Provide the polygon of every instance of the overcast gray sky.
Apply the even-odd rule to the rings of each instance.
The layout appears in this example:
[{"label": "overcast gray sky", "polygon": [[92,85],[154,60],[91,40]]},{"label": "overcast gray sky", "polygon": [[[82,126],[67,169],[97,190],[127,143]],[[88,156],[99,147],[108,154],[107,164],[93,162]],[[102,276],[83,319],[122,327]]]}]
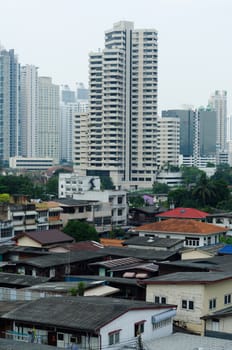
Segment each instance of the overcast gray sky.
[{"label": "overcast gray sky", "polygon": [[170,108],[177,108],[184,104],[190,104],[196,107],[207,104],[209,95],[215,90],[228,90],[229,109],[232,90],[232,50],[231,46],[232,22],[232,0],[81,0],[0,0],[0,42],[7,49],[14,48],[19,56],[19,61],[23,64],[36,64],[39,68],[39,75],[47,75],[52,77],[54,82],[58,84],[69,84],[73,89],[76,81],[88,83],[88,53],[104,46],[104,31],[111,28],[114,23],[121,20],[127,20],[134,21],[135,28],[154,28],[158,30],[159,36],[159,110]]}]

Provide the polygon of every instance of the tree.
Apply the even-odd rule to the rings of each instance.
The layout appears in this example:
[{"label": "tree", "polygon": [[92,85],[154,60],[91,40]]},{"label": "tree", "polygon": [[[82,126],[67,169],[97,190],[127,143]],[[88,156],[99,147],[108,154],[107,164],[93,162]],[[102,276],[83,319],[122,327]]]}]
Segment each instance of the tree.
[{"label": "tree", "polygon": [[153,193],[156,194],[166,194],[168,193],[170,189],[168,185],[164,183],[160,183],[156,182],[153,185]]},{"label": "tree", "polygon": [[99,241],[99,237],[95,227],[89,224],[85,221],[70,220],[66,225],[63,230],[65,233],[71,236],[75,239],[76,242],[81,241],[93,240],[94,241]]},{"label": "tree", "polygon": [[46,187],[46,191],[47,195],[53,195],[54,197],[58,197],[58,176],[56,175],[52,176],[47,182]]},{"label": "tree", "polygon": [[138,207],[143,207],[145,203],[143,197],[139,195],[130,195],[128,201],[129,199],[129,206],[131,207],[140,208]]},{"label": "tree", "polygon": [[101,188],[103,190],[108,190],[115,189],[115,187],[113,183],[112,178],[108,176],[100,176]]},{"label": "tree", "polygon": [[72,296],[78,296],[76,295],[83,296],[84,296],[84,294],[86,286],[84,282],[82,281],[80,281],[77,285],[77,286],[70,289],[69,291]]},{"label": "tree", "polygon": [[213,200],[216,196],[214,183],[208,179],[205,173],[202,173],[200,178],[196,185],[193,189],[192,191],[193,197],[194,198],[198,201],[199,204],[204,206],[209,205],[212,203],[212,198]]},{"label": "tree", "polygon": [[10,199],[10,195],[7,193],[2,193],[4,194],[0,194],[0,203],[9,203]]},{"label": "tree", "polygon": [[182,176],[184,185],[189,188],[190,187],[195,185],[198,181],[200,177],[204,172],[196,167],[193,166],[191,167],[182,166],[181,169]]}]

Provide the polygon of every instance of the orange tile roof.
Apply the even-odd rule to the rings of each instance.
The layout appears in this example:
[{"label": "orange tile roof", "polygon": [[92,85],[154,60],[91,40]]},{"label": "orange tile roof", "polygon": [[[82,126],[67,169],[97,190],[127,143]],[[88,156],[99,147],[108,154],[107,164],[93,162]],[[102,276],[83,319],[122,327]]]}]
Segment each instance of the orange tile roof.
[{"label": "orange tile roof", "polygon": [[100,241],[100,243],[104,245],[105,246],[121,247],[123,246],[123,242],[124,242],[123,240],[115,239],[101,238]]},{"label": "orange tile roof", "polygon": [[154,222],[154,223],[147,224],[134,228],[134,231],[138,231],[161,232],[169,232],[183,234],[189,233],[193,233],[203,235],[224,232],[228,231],[229,230],[225,227],[219,226],[203,222],[195,220],[185,219],[169,219],[158,222]]},{"label": "orange tile roof", "polygon": [[206,218],[209,214],[206,212],[204,212],[194,208],[187,208],[179,207],[171,210],[169,210],[158,215],[160,217],[180,218],[191,219],[202,219]]}]

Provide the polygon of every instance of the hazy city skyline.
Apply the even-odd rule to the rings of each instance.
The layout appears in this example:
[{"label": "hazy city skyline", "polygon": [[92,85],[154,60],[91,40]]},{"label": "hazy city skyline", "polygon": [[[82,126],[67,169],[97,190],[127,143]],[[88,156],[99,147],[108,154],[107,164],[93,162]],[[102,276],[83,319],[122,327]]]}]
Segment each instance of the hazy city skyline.
[{"label": "hazy city skyline", "polygon": [[1,3],[0,42],[7,50],[14,48],[21,64],[33,64],[39,67],[39,75],[51,76],[55,84],[69,84],[71,88],[75,88],[75,82],[83,81],[87,87],[88,81],[88,53],[103,47],[104,35],[105,30],[110,29],[113,23],[123,20],[133,21],[136,28],[153,28],[158,31],[159,49],[159,87],[158,91],[159,111],[163,109],[178,108],[183,104],[188,104],[196,106],[206,105],[210,94],[217,90],[228,90],[228,110],[231,114],[232,76],[232,52],[229,48],[230,38],[230,17],[232,10],[231,0],[146,0],[139,2],[129,0],[125,1],[120,0],[115,3],[104,0],[95,1],[61,0],[9,0]]}]

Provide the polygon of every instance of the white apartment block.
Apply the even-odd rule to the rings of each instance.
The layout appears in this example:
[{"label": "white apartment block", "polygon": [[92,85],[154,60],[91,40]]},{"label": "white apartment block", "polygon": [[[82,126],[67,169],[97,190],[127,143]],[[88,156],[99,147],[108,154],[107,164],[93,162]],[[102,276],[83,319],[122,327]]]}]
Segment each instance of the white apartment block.
[{"label": "white apartment block", "polygon": [[39,77],[39,98],[38,117],[36,129],[36,157],[50,157],[54,159],[54,163],[58,164],[60,159],[59,154],[59,123],[60,115],[59,92],[59,86],[52,83],[52,79],[49,77]]},{"label": "white apartment block", "polygon": [[89,151],[89,132],[90,134],[89,125],[89,114],[87,113],[83,113],[79,114],[79,113],[74,116],[73,140],[74,147],[73,154],[73,165],[74,171],[78,172],[81,176],[86,174],[86,170],[88,166],[89,156],[90,152]]},{"label": "white apartment block", "polygon": [[[100,178],[91,176],[81,176],[76,173],[59,173],[59,198],[71,198],[77,200],[90,202],[90,206],[96,208],[96,211],[100,211],[99,207],[100,208],[104,208],[104,212],[110,210],[111,222],[113,227],[119,226],[127,224],[127,219],[128,209],[126,191],[122,190],[105,190],[103,192],[100,188]],[[91,214],[94,216],[94,213]]]},{"label": "white apartment block", "polygon": [[157,158],[157,165],[161,168],[166,165],[170,165],[177,166],[179,165],[180,143],[180,119],[177,117],[162,117],[158,119],[158,136],[157,145],[158,149]]},{"label": "white apartment block", "polygon": [[[153,182],[156,168],[157,116],[157,61],[158,57],[157,48],[157,31],[153,29],[141,29],[135,30],[132,22],[123,21],[115,24],[112,29],[105,32],[105,47],[102,51],[90,53],[89,62],[89,88],[90,92],[89,105],[89,134],[87,166],[87,175],[109,175],[116,186],[128,187],[151,187]],[[74,162],[79,163],[74,158]],[[82,163],[79,168],[83,168]]]},{"label": "white apartment block", "polygon": [[80,176],[79,174],[75,173],[60,173],[59,176],[59,185],[58,194],[59,198],[74,198],[74,195],[81,193],[82,194],[86,192],[87,191],[94,190],[99,191],[100,189],[100,178],[98,177],[84,176]]},{"label": "white apartment block", "polygon": [[20,136],[21,144],[21,155],[25,157],[35,157],[36,151],[35,147],[36,131],[36,126],[38,115],[38,67],[31,65],[26,65],[21,67],[20,84],[20,111],[21,133],[21,138]]},{"label": "white apartment block", "polygon": [[60,158],[61,160],[65,160],[68,162],[72,162],[73,160],[73,141],[74,137],[73,133],[74,129],[74,119],[75,115],[79,112],[79,104],[77,103],[61,103],[60,110]]}]

